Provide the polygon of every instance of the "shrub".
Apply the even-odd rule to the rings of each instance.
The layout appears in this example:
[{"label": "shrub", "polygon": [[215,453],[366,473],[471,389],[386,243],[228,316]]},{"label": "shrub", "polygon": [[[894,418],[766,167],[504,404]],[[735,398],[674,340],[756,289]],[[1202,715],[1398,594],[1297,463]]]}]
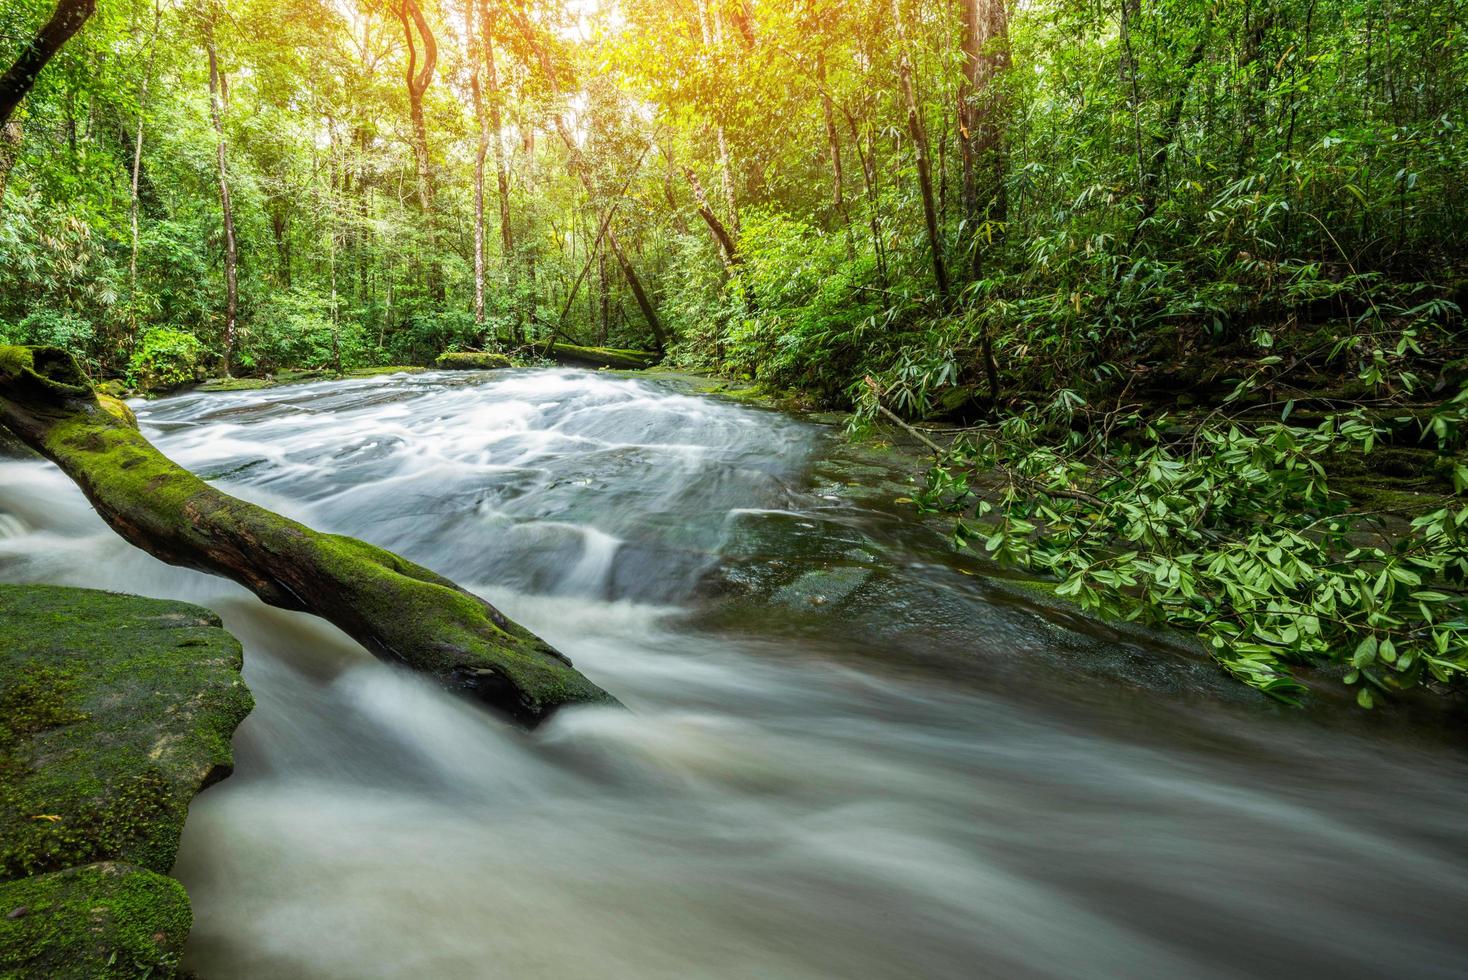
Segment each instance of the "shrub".
[{"label": "shrub", "polygon": [[366,347],[365,332],[357,321],[339,315],[333,322],[327,297],[298,288],[276,294],[258,308],[251,324],[243,333],[236,360],[241,367],[266,372],[287,368],[317,369],[357,367],[363,360]]},{"label": "shrub", "polygon": [[[1033,407],[969,438],[932,470],[920,507],[961,512],[955,541],[1061,580],[1056,591],[1090,610],[1196,632],[1231,676],[1283,702],[1294,703],[1306,692],[1291,666],[1330,664],[1366,709],[1384,696],[1418,685],[1461,689],[1468,680],[1468,509],[1460,496],[1468,484],[1468,464],[1449,455],[1455,491],[1386,544],[1373,532],[1367,515],[1347,511],[1346,500],[1329,485],[1325,463],[1342,455],[1370,455],[1384,432],[1360,412],[1328,415],[1313,428],[1215,417],[1190,431],[1168,419],[1133,414],[1105,421],[1102,436],[1075,431],[1069,417],[1085,408],[1079,396],[1064,390],[1046,412]],[[1457,423],[1468,409],[1467,394],[1427,422],[1447,454]]]},{"label": "shrub", "polygon": [[147,331],[142,337],[129,363],[128,383],[140,391],[163,391],[202,379],[203,344],[193,334],[165,327],[156,327]]}]

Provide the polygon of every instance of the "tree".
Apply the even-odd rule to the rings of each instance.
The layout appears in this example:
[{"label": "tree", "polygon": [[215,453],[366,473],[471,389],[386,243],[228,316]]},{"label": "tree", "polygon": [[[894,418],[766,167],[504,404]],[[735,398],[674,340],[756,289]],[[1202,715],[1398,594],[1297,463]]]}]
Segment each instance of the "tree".
[{"label": "tree", "polygon": [[60,49],[83,25],[95,10],[95,0],[59,0],[53,14],[28,43],[0,80],[0,202],[2,202],[10,171],[17,156],[22,138],[21,128],[10,119],[21,101],[33,87],[41,71]]},{"label": "tree", "polygon": [[901,9],[902,0],[893,0],[892,10],[899,51],[899,83],[906,111],[906,124],[914,156],[935,283],[941,299],[948,300],[950,290],[944,254],[945,249],[935,200],[929,155],[929,145],[921,108],[916,95],[913,80],[913,71]]},{"label": "tree", "polygon": [[0,79],[0,126],[6,125],[21,101],[33,87],[41,71],[63,46],[83,25],[95,11],[95,0],[59,0],[52,15],[33,37]]},{"label": "tree", "polygon": [[208,61],[210,118],[216,135],[216,155],[219,194],[224,236],[224,267],[226,292],[223,333],[223,371],[226,376],[230,374],[235,351],[236,331],[238,311],[238,250],[230,186],[225,118],[229,99],[227,77],[221,72],[215,39],[218,8],[211,4],[200,17],[200,25]]}]

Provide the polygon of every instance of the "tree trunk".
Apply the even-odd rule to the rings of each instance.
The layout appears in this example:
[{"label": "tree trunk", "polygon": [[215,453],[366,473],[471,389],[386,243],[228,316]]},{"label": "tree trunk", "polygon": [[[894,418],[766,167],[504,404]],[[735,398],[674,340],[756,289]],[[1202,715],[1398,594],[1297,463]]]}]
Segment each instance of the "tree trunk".
[{"label": "tree trunk", "polygon": [[679,234],[688,235],[691,231],[683,215],[683,211],[678,202],[674,187],[674,174],[675,166],[671,155],[663,144],[659,142],[658,149],[665,162],[663,185],[664,194],[668,204],[670,216]]},{"label": "tree trunk", "polygon": [[597,252],[597,258],[599,274],[599,319],[598,344],[605,347],[608,333],[610,302],[610,293],[607,273],[606,254],[604,249]]},{"label": "tree trunk", "polygon": [[83,25],[95,10],[95,0],[59,0],[51,17],[30,41],[11,66],[0,79],[0,126],[4,126],[10,119],[20,102],[33,86],[41,70],[62,47]]},{"label": "tree trunk", "polygon": [[[730,222],[735,234],[739,233],[738,203],[736,197],[728,142],[723,122],[715,115],[714,124],[722,190],[729,210]],[[716,45],[722,41],[721,25],[716,21],[711,21],[710,13],[706,0],[698,0],[697,8],[703,44],[706,54],[713,59]]]},{"label": "tree trunk", "polygon": [[[427,264],[428,292],[436,301],[443,302],[444,286],[437,256],[438,234],[434,211],[435,189],[432,174],[423,104],[423,97],[433,77],[438,55],[436,40],[424,15],[416,0],[401,0],[394,9],[403,28],[409,53],[406,75],[417,175],[417,196],[425,220],[428,224],[430,257]],[[414,41],[415,29],[424,48],[420,67],[418,48]]]},{"label": "tree trunk", "polygon": [[19,155],[23,139],[23,131],[20,122],[13,120],[0,125],[0,204],[2,204],[5,190],[8,183],[8,177]]},{"label": "tree trunk", "polygon": [[1155,215],[1160,202],[1161,183],[1165,174],[1171,149],[1175,143],[1193,76],[1205,53],[1212,25],[1212,8],[1209,9],[1199,37],[1182,67],[1182,78],[1175,86],[1173,100],[1162,129],[1155,137],[1155,149],[1143,173],[1142,182],[1142,212],[1130,238],[1129,249],[1139,239],[1146,225]]},{"label": "tree trunk", "polygon": [[913,84],[913,69],[907,53],[898,0],[894,0],[893,10],[897,28],[898,42],[904,49],[900,57],[899,70],[900,87],[907,110],[907,128],[913,145],[926,228],[931,253],[936,285],[941,298],[946,301],[950,292],[948,277],[944,259],[944,248],[933,189],[926,132]]},{"label": "tree trunk", "polygon": [[[555,68],[543,44],[520,7],[511,5],[509,9],[521,34],[537,55],[557,106],[552,112],[553,123],[568,153],[571,169],[581,182],[589,196],[594,194],[595,188],[584,159],[559,109],[561,91]],[[648,325],[655,336],[659,351],[665,349],[667,336],[641,281],[622,248],[613,230],[609,227],[607,231],[607,239]]]},{"label": "tree trunk", "polygon": [[833,101],[826,85],[827,76],[825,52],[822,48],[817,55],[817,76],[820,87],[829,158],[831,163],[833,191],[832,198],[834,213],[842,219],[843,225],[849,224],[844,197],[844,177],[839,133],[835,120]]},{"label": "tree trunk", "polygon": [[485,314],[485,238],[484,215],[484,174],[489,142],[489,122],[480,83],[480,62],[478,56],[479,43],[474,24],[476,4],[465,3],[465,23],[469,49],[471,91],[478,132],[473,183],[474,218],[473,223],[474,276],[473,295],[475,323],[481,334],[479,343],[483,343],[483,329]]},{"label": "tree trunk", "polygon": [[585,347],[557,342],[549,347],[549,356],[562,363],[628,370],[639,370],[648,368],[658,361],[658,355],[654,352],[620,349]]},{"label": "tree trunk", "polygon": [[607,241],[610,245],[627,282],[648,325],[652,330],[660,352],[666,348],[667,336],[654,307],[646,293],[640,280],[622,248],[613,230],[609,227],[607,231]]},{"label": "tree trunk", "polygon": [[226,577],[248,588],[270,606],[316,614],[336,625],[381,659],[409,666],[531,727],[564,704],[616,702],[610,695],[579,673],[564,656],[459,585],[397,555],[352,538],[322,533],[219,491],[164,457],[141,435],[123,403],[96,396],[74,360],[58,348],[0,347],[0,424],[57,465],[78,484],[100,516],[125,540],[168,563]]},{"label": "tree trunk", "polygon": [[709,206],[704,189],[695,171],[690,167],[684,167],[684,173],[695,197],[698,212],[708,226],[720,250],[720,255],[726,270],[731,276],[735,274],[742,260],[738,252],[736,243],[726,228]]},{"label": "tree trunk", "polygon": [[[981,232],[991,222],[1004,223],[1007,218],[1001,106],[993,86],[997,75],[1008,66],[1008,0],[960,0],[962,25],[963,81],[960,87],[958,111],[962,177],[962,204],[965,218],[970,278],[976,280],[982,275],[983,259],[979,238]],[[981,337],[981,358],[992,401],[997,404],[1002,394],[990,331],[987,325]],[[990,175],[982,191],[979,183],[986,170]]]},{"label": "tree trunk", "polygon": [[[515,252],[509,196],[509,175],[503,143],[502,97],[494,51],[495,35],[495,21],[488,8],[486,0],[478,0],[490,119],[495,163],[502,249],[502,263],[508,281],[513,264]],[[520,329],[517,324],[516,331],[518,341]]]},{"label": "tree trunk", "polygon": [[237,248],[234,220],[227,169],[227,147],[224,124],[228,95],[219,67],[213,31],[213,20],[205,21],[206,29],[205,40],[209,66],[210,112],[217,139],[217,165],[225,244],[224,266],[225,270],[226,301],[223,343],[224,375],[230,376],[234,353],[236,322],[238,309]]},{"label": "tree trunk", "polygon": [[129,219],[130,231],[129,280],[129,335],[125,340],[125,349],[130,351],[138,331],[138,320],[136,298],[137,289],[139,246],[139,186],[142,167],[142,154],[145,116],[147,97],[158,46],[157,38],[161,20],[161,0],[155,0],[153,33],[149,56],[140,86],[130,185]]},{"label": "tree trunk", "polygon": [[978,137],[978,105],[983,45],[980,6],[985,0],[959,0],[962,40],[961,45],[963,68],[958,94],[959,143],[961,162],[961,201],[968,228],[969,245],[975,253],[971,260],[974,272],[980,268],[976,240],[981,214],[978,197],[978,163],[976,159],[975,144]]}]

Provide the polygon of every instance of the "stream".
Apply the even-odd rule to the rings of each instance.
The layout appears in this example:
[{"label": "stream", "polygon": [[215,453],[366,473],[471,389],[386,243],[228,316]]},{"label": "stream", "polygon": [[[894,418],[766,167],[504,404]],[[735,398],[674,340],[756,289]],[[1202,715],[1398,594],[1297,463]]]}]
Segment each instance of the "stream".
[{"label": "stream", "polygon": [[169,456],[223,488],[323,530],[361,536],[457,580],[554,644],[631,709],[569,708],[529,735],[366,653],[324,621],[268,608],[228,581],[162,565],[110,533],[65,476],[42,462],[0,461],[0,579],[98,587],[198,602],[217,611],[246,648],[245,675],[258,706],[235,736],[236,773],[194,801],[175,873],[191,893],[196,919],[183,966],[207,978],[365,978],[1462,977],[1468,974],[1468,752],[1444,733],[1266,705],[1197,659],[1047,608],[985,575],[897,503],[909,463],[846,446],[833,428],[689,392],[675,381],[553,369],[405,375],[135,402],[142,429]]}]

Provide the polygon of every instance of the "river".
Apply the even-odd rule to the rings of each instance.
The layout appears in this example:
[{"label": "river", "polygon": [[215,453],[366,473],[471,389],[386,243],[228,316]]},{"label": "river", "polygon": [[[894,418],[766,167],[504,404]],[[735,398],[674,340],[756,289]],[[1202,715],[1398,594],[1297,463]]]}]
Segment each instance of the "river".
[{"label": "river", "polygon": [[1263,704],[1198,661],[1015,598],[894,506],[905,464],[844,448],[832,431],[789,416],[691,394],[674,383],[563,369],[469,374],[429,373],[137,402],[142,429],[166,454],[229,491],[316,526],[392,548],[482,594],[558,647],[630,709],[568,709],[529,735],[367,654],[319,619],[268,609],[230,582],[162,565],[111,535],[66,478],[40,462],[0,461],[0,578],[100,587],[200,602],[216,610],[246,647],[245,675],[259,705],[235,735],[236,773],[194,801],[175,873],[190,890],[197,918],[183,965],[207,978],[372,978],[1450,977],[1468,975],[1468,756],[1449,737]]}]

